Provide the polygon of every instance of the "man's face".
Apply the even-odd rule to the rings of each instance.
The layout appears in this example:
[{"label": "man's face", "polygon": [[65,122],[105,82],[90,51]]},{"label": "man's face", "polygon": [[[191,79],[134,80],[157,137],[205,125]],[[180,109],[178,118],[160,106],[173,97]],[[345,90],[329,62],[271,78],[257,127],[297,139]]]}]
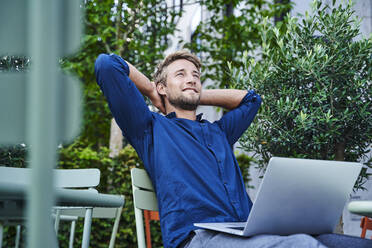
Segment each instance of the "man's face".
[{"label": "man's face", "polygon": [[188,110],[195,110],[199,104],[200,99],[201,91],[200,73],[197,68],[193,63],[189,61],[184,59],[180,59],[173,62],[166,68],[167,72],[166,85],[164,88],[166,96],[169,102],[174,106],[181,109]]}]

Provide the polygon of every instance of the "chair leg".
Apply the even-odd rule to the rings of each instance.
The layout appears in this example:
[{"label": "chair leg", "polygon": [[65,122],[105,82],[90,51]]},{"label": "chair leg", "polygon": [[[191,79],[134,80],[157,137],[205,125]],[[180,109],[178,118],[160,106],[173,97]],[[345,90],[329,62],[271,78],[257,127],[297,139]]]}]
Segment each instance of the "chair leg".
[{"label": "chair leg", "polygon": [[74,219],[71,223],[70,233],[69,244],[69,248],[73,248],[74,237],[75,231],[76,222]]},{"label": "chair leg", "polygon": [[87,208],[86,210],[84,222],[83,238],[82,243],[82,248],[89,248],[90,234],[91,230],[92,214],[92,208]]},{"label": "chair leg", "polygon": [[59,227],[60,219],[60,215],[61,211],[62,210],[58,209],[56,211],[55,221],[54,225],[56,236],[58,236]]},{"label": "chair leg", "polygon": [[135,213],[136,227],[138,246],[138,248],[146,248],[145,238],[145,234],[144,227],[142,210],[135,208]]},{"label": "chair leg", "polygon": [[15,244],[15,248],[18,248],[19,246],[20,239],[21,233],[21,225],[17,225],[16,228],[16,233]]},{"label": "chair leg", "polygon": [[144,210],[144,214],[145,228],[146,238],[146,242],[147,248],[152,248],[151,242],[151,238],[150,223],[150,211],[148,210]]},{"label": "chair leg", "polygon": [[361,222],[360,227],[362,228],[361,237],[361,238],[365,238],[367,227],[367,218],[365,217],[364,216],[361,220]]},{"label": "chair leg", "polygon": [[111,235],[110,243],[109,244],[109,248],[114,248],[114,247],[116,236],[118,229],[119,224],[122,212],[122,208],[124,207],[119,207],[121,208],[118,208],[116,212],[116,216],[113,229]]},{"label": "chair leg", "polygon": [[0,222],[0,248],[2,248],[3,234],[3,226]]}]

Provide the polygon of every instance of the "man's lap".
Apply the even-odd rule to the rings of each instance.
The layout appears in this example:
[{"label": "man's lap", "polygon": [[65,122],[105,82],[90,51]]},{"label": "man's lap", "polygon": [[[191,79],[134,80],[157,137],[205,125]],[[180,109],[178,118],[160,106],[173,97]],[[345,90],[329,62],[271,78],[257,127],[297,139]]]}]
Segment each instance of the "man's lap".
[{"label": "man's lap", "polygon": [[288,236],[270,235],[259,235],[252,237],[242,237],[234,235],[206,230],[196,230],[194,236],[184,247],[187,248],[227,248],[243,248],[247,247],[262,248],[276,247],[283,248],[327,248],[325,247],[334,248],[334,247],[341,248],[351,247],[362,248],[372,247],[372,241],[355,237],[335,234],[325,234],[314,237],[304,234],[297,234]]},{"label": "man's lap", "polygon": [[330,248],[342,248],[346,247],[355,248],[371,248],[372,246],[372,240],[368,239],[364,239],[357,237],[345,235],[337,234],[323,234],[316,237],[315,238],[325,245]]}]

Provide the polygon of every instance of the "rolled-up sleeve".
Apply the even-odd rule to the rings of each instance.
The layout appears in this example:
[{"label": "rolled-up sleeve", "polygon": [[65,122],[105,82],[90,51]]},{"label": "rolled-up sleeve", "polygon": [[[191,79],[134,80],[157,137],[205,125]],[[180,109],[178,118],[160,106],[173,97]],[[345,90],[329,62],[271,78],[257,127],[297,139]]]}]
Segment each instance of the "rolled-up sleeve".
[{"label": "rolled-up sleeve", "polygon": [[138,140],[140,140],[149,128],[152,120],[152,115],[141,94],[129,77],[129,66],[120,56],[113,54],[109,55],[105,54],[100,54],[95,63],[95,72],[96,80],[107,100],[110,110],[123,133],[130,143],[135,146]]},{"label": "rolled-up sleeve", "polygon": [[257,113],[259,108],[261,104],[261,97],[252,90],[250,90],[245,96],[242,100],[238,107],[230,111],[221,118],[217,123],[220,127],[226,134],[228,141],[231,146],[237,141],[249,126],[252,122]]}]

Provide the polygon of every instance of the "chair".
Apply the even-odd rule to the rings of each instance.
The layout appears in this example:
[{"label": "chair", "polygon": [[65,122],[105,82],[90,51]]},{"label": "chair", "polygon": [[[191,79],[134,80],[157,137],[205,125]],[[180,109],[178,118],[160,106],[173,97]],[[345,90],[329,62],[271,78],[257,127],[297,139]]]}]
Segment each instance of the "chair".
[{"label": "chair", "polygon": [[[133,194],[134,212],[135,210],[136,227],[138,243],[138,248],[146,248],[145,239],[145,235],[143,219],[145,215],[146,231],[146,238],[147,248],[150,248],[151,246],[150,223],[149,225],[150,220],[159,220],[158,210],[158,206],[156,197],[152,183],[148,175],[144,169],[133,168],[131,171],[132,186]],[[141,213],[143,209],[144,213]]]},{"label": "chair", "polygon": [[[115,206],[115,218],[120,218],[120,214],[124,201],[123,197],[106,195],[98,193],[94,188],[100,183],[100,171],[97,169],[54,169],[55,186],[65,202],[71,202],[75,207],[69,207],[65,204],[55,207],[56,215],[55,228],[57,232],[61,213],[68,213],[69,210],[80,211],[78,217],[84,216],[84,226],[82,247],[87,248],[89,244],[92,217],[101,215],[102,211],[98,208],[93,211],[98,206],[103,207],[109,212],[110,210],[105,208],[110,208]],[[31,169],[27,168],[22,168],[0,167],[0,181],[2,185],[11,185],[16,188],[21,185],[24,188],[28,187]],[[24,221],[23,210],[23,203],[19,201],[7,200],[6,193],[3,198],[0,197],[0,211],[0,222],[6,223],[20,223]],[[114,244],[119,219],[114,224],[115,235],[111,238]],[[86,190],[81,190],[81,188],[89,188]],[[93,202],[88,204],[85,202]],[[69,216],[73,217],[74,215]]]},{"label": "chair", "polygon": [[361,237],[365,238],[366,233],[367,229],[368,229],[372,230],[372,220],[368,218],[368,217],[372,218],[372,201],[353,201],[348,204],[348,209],[351,213],[359,215],[364,216],[361,220],[360,228],[361,227],[362,228]]},{"label": "chair", "polygon": [[[65,188],[69,189],[84,188],[94,189],[99,184],[100,180],[100,171],[97,169],[54,169],[55,185],[56,188]],[[2,183],[12,183],[22,185],[28,185],[29,180],[31,172],[31,168],[23,168],[1,167],[0,170],[0,179]],[[83,247],[89,247],[89,236],[91,227],[91,223],[92,207],[85,207],[85,213],[83,239]],[[18,220],[22,221],[23,217],[23,213],[18,214]],[[3,219],[7,219],[4,216]],[[9,217],[7,221],[10,221]]]},{"label": "chair", "polygon": [[[372,230],[372,220],[366,217],[363,217],[361,220],[360,228],[361,226],[361,229],[362,227],[361,238],[365,238],[367,229],[370,230]],[[372,240],[372,235],[371,238]]]}]

